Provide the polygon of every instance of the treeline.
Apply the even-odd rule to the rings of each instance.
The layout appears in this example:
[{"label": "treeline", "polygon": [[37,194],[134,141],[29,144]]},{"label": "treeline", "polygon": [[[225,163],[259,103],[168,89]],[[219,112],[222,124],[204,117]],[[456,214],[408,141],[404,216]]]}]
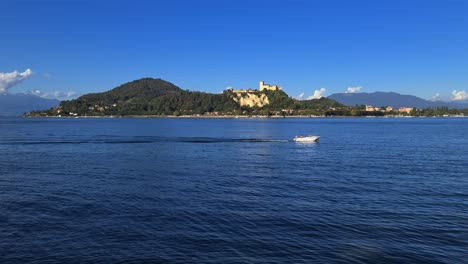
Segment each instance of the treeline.
[{"label": "treeline", "polygon": [[445,107],[437,107],[421,109],[413,109],[410,114],[412,116],[450,116],[461,115],[468,116],[468,109],[458,109],[450,108],[443,106]]},{"label": "treeline", "polygon": [[[241,106],[233,100],[234,94],[229,90],[216,94],[183,90],[169,82],[159,79],[144,78],[124,84],[106,92],[89,94],[80,97],[74,100],[62,101],[59,107],[44,111],[36,111],[28,114],[32,116],[111,116],[146,115],[242,115],[283,116],[290,115],[313,116],[372,116],[395,115],[408,115],[395,112],[365,111],[365,106],[359,105],[352,107],[345,106],[329,98],[324,98],[301,101],[290,98],[284,91],[255,91],[257,95],[266,94],[270,103],[262,107],[255,107]],[[468,109],[460,110],[443,107],[418,110],[413,110],[409,115],[415,116],[435,116],[468,114]]]},{"label": "treeline", "polygon": [[164,95],[150,100],[140,99],[134,99],[123,104],[119,104],[111,111],[104,110],[102,113],[105,115],[113,114],[128,115],[184,115],[203,114],[209,112],[220,112],[233,111],[239,109],[238,105],[233,101],[227,93],[219,94],[212,94],[200,92],[178,91],[179,92]]},{"label": "treeline", "polygon": [[[67,101],[63,101],[58,108],[54,108],[47,111],[40,111],[29,113],[32,115],[53,115],[98,116],[158,115],[201,115],[205,114],[218,115],[304,115],[335,115],[331,112],[326,112],[332,109],[336,109],[347,110],[344,106],[331,99],[325,98],[316,99],[312,100],[300,101],[290,98],[283,91],[268,91],[267,93],[270,103],[263,107],[255,107],[241,106],[232,99],[233,94],[225,90],[222,94],[215,94],[178,90],[153,98],[147,98],[137,97],[131,98],[123,97],[125,100],[119,100],[106,94],[102,97],[95,94],[84,96],[74,100]],[[336,115],[340,115],[337,111]]]},{"label": "treeline", "polygon": [[145,78],[124,84],[107,92],[88,94],[73,100],[61,102],[60,107],[44,111],[31,112],[31,115],[98,116],[153,115],[201,115],[205,114],[216,115],[226,114],[231,115],[263,115],[296,114],[323,115],[327,110],[345,107],[331,99],[323,98],[315,100],[299,101],[291,98],[282,91],[273,91],[255,92],[259,94],[264,92],[268,97],[270,103],[262,108],[241,106],[233,100],[234,94],[230,91],[225,91],[220,94],[215,94],[184,90],[170,83],[160,79]]}]

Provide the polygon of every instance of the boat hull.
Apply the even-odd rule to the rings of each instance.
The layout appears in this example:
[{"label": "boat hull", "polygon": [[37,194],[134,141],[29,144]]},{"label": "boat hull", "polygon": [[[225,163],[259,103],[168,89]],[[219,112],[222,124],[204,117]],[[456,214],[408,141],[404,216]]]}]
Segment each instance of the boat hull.
[{"label": "boat hull", "polygon": [[317,142],[319,140],[320,136],[310,136],[306,137],[295,137],[293,140],[293,141],[298,142]]}]

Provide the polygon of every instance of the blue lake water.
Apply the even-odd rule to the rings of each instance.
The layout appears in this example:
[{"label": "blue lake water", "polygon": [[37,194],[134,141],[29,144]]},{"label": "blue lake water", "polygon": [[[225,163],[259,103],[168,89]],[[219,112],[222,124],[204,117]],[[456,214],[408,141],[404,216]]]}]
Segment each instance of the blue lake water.
[{"label": "blue lake water", "polygon": [[[0,263],[468,263],[468,118],[406,118],[223,119],[44,119],[0,118]],[[294,143],[289,140],[300,134],[321,135],[320,142],[315,144]]]}]

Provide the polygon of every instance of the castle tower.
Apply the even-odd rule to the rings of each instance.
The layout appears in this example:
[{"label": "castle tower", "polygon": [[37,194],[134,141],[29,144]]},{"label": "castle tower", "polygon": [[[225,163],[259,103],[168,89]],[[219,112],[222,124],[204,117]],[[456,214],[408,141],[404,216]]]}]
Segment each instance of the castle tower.
[{"label": "castle tower", "polygon": [[259,90],[262,91],[266,88],[265,87],[264,81],[260,81],[259,86]]}]

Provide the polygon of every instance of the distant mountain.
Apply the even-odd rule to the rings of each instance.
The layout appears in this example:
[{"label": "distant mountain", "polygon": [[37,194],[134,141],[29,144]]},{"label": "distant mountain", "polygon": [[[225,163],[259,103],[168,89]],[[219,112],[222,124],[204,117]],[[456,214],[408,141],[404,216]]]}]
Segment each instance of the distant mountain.
[{"label": "distant mountain", "polygon": [[61,101],[54,99],[47,99],[39,97],[34,95],[20,94],[12,94],[6,93],[4,94],[0,94],[0,116],[19,116],[24,113],[29,112],[35,110],[44,110],[49,109],[53,107],[57,107]]},{"label": "distant mountain", "polygon": [[457,109],[466,108],[464,109],[468,108],[468,100],[461,100],[459,101],[453,101],[449,103],[449,107],[452,108],[459,108]]},{"label": "distant mountain", "polygon": [[396,108],[403,107],[411,107],[422,108],[435,107],[446,106],[452,108],[467,108],[468,104],[464,103],[449,102],[435,101],[437,102],[430,101],[411,95],[403,95],[398,93],[392,92],[375,92],[371,93],[341,93],[333,94],[327,97],[349,106],[360,105],[387,106],[391,106]]}]

